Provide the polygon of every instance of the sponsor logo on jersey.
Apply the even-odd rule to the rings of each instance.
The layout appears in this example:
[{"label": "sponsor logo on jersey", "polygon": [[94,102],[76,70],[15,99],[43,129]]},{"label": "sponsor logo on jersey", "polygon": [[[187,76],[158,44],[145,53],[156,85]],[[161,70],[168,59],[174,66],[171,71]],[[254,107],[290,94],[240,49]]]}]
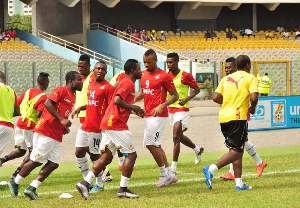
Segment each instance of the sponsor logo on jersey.
[{"label": "sponsor logo on jersey", "polygon": [[143,89],[143,94],[147,94],[154,95],[154,89]]}]

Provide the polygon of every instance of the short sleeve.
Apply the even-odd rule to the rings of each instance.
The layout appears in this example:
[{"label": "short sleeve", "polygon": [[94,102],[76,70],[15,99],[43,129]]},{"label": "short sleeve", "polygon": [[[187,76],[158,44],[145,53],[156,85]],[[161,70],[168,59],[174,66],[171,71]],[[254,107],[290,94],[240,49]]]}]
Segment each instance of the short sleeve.
[{"label": "short sleeve", "polygon": [[250,84],[249,89],[250,94],[255,92],[259,92],[258,89],[258,82],[256,78],[254,76],[251,80]]},{"label": "short sleeve", "polygon": [[222,78],[216,90],[214,91],[216,92],[222,95],[223,95],[223,90],[224,78]]},{"label": "short sleeve", "polygon": [[44,105],[47,98],[47,97],[48,96],[44,95],[40,97],[37,101],[33,107],[35,109],[38,111],[43,111],[44,109]]},{"label": "short sleeve", "polygon": [[193,76],[189,73],[183,72],[182,80],[182,84],[190,86],[192,88],[196,88],[198,85],[196,81]]},{"label": "short sleeve", "polygon": [[108,104],[111,100],[114,93],[115,88],[111,85],[109,83],[109,86],[107,90],[106,95],[108,102]]},{"label": "short sleeve", "polygon": [[119,86],[116,90],[117,90],[115,94],[118,95],[124,100],[127,98],[128,94],[132,91],[131,86],[130,84],[125,82],[121,82],[121,84]]},{"label": "short sleeve", "polygon": [[48,98],[56,103],[57,103],[61,100],[63,91],[63,88],[57,88],[55,89],[51,92],[51,93]]},{"label": "short sleeve", "polygon": [[175,88],[172,77],[168,74],[167,73],[163,80],[163,85],[166,89],[168,92],[169,92],[175,89]]}]

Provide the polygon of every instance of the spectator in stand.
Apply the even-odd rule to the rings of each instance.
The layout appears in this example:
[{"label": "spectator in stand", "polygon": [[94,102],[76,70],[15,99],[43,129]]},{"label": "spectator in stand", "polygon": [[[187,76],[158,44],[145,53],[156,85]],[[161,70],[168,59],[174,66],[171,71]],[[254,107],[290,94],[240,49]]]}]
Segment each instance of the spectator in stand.
[{"label": "spectator in stand", "polygon": [[130,35],[132,35],[134,31],[134,28],[130,25],[132,24],[129,24],[126,29],[126,33]]},{"label": "spectator in stand", "polygon": [[245,30],[246,29],[242,29],[239,31],[241,36],[244,37],[246,35]]},{"label": "spectator in stand", "polygon": [[140,36],[142,41],[147,42],[148,41],[148,37],[145,30],[142,30],[141,32],[141,36]]},{"label": "spectator in stand", "polygon": [[180,35],[181,37],[181,30],[178,25],[177,27],[176,25],[174,33],[176,34],[174,35]]},{"label": "spectator in stand", "polygon": [[164,35],[164,31],[161,31],[161,35],[159,39],[161,41],[166,41],[166,36]]},{"label": "spectator in stand", "polygon": [[10,38],[14,38],[15,40],[16,32],[12,27],[9,32],[8,30],[8,32],[10,36]]},{"label": "spectator in stand", "polygon": [[218,38],[214,30],[211,30],[211,38],[214,39],[218,39]]},{"label": "spectator in stand", "polygon": [[212,38],[211,35],[210,31],[207,30],[207,31],[204,36],[204,37],[207,41],[208,38]]},{"label": "spectator in stand", "polygon": [[[237,36],[233,34],[232,30],[227,32],[226,33],[226,38],[229,38],[231,40],[233,38],[235,38],[237,41]],[[227,29],[227,28],[226,27],[226,29]]]},{"label": "spectator in stand", "polygon": [[296,40],[299,36],[300,38],[300,29],[296,29],[298,30],[295,32],[295,38]]},{"label": "spectator in stand", "polygon": [[233,32],[233,30],[229,24],[225,30],[226,33]]},{"label": "spectator in stand", "polygon": [[284,30],[282,34],[283,38],[287,38],[287,40],[290,36],[289,32],[286,30]]},{"label": "spectator in stand", "polygon": [[251,29],[247,28],[246,30],[245,28],[245,35],[249,36],[247,37],[254,36],[255,38],[255,35]]},{"label": "spectator in stand", "polygon": [[157,31],[153,30],[152,29],[150,37],[150,41],[156,41],[157,37],[156,36],[156,32]]},{"label": "spectator in stand", "polygon": [[134,42],[138,44],[139,44],[141,36],[140,38],[140,34],[138,30],[136,29],[135,29],[133,34],[132,35],[134,38]]},{"label": "spectator in stand", "polygon": [[279,25],[276,30],[281,34],[284,30],[284,29],[279,23]]},{"label": "spectator in stand", "polygon": [[4,32],[3,32],[2,36],[3,40],[9,41],[10,40],[10,36],[7,30]]},{"label": "spectator in stand", "polygon": [[267,40],[267,38],[273,39],[274,37],[274,36],[273,32],[269,29],[268,29],[265,36]]}]

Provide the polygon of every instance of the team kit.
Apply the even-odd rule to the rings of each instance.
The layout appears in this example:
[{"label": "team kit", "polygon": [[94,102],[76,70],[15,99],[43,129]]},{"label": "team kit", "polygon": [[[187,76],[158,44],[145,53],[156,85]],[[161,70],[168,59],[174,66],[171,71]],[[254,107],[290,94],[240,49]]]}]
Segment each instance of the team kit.
[{"label": "team kit", "polygon": [[[5,98],[6,106],[5,113],[0,113],[0,154],[13,133],[14,127],[12,117],[21,115],[14,129],[15,150],[0,159],[0,168],[5,162],[24,156],[24,160],[11,176],[11,180],[8,184],[12,197],[16,197],[20,194],[19,186],[25,178],[37,167],[43,165],[37,176],[24,191],[24,195],[32,200],[38,200],[37,188],[59,166],[61,154],[63,135],[69,133],[73,118],[79,118],[80,122],[75,144],[75,154],[79,170],[83,179],[76,184],[76,188],[85,200],[90,200],[89,193],[100,192],[104,190],[104,182],[111,180],[109,170],[105,167],[110,164],[117,152],[118,168],[121,172],[120,186],[117,192],[117,197],[136,198],[140,196],[128,189],[137,156],[134,136],[127,125],[131,113],[145,119],[144,138],[143,143],[153,157],[158,167],[158,179],[155,183],[156,187],[163,187],[179,182],[176,174],[181,143],[195,151],[195,164],[199,164],[204,148],[195,144],[185,133],[188,129],[189,103],[200,91],[197,83],[191,74],[179,69],[178,65],[179,57],[177,53],[168,53],[166,62],[168,73],[157,66],[157,56],[155,50],[149,49],[143,54],[143,61],[146,69],[142,72],[138,60],[128,59],[124,65],[124,69],[109,82],[105,78],[107,71],[107,64],[103,61],[98,61],[91,71],[89,55],[81,55],[78,61],[78,71],[71,71],[66,74],[66,85],[55,88],[48,97],[44,92],[49,84],[49,74],[41,72],[37,78],[37,88],[28,89],[18,98],[13,90],[5,84],[5,75],[0,73],[0,104]],[[254,147],[248,138],[248,131],[247,120],[250,114],[254,114],[258,95],[258,83],[256,78],[250,74],[251,63],[248,56],[241,55],[236,58],[232,57],[226,60],[225,70],[226,75],[221,81],[213,97],[213,101],[221,105],[219,115],[220,126],[225,139],[225,145],[230,150],[215,163],[209,166],[203,166],[203,172],[207,187],[212,190],[212,181],[214,173],[219,169],[230,164],[230,170],[220,177],[226,180],[235,180],[237,192],[253,188],[243,183],[241,176],[243,149],[256,161],[257,177],[261,176],[267,163],[261,160]],[[168,163],[166,155],[162,145],[162,133],[168,120],[173,130],[173,146],[172,164]],[[140,80],[140,91],[135,93],[135,84],[136,80]],[[140,100],[144,102],[144,108],[137,105]],[[94,164],[89,169],[89,160]]]}]

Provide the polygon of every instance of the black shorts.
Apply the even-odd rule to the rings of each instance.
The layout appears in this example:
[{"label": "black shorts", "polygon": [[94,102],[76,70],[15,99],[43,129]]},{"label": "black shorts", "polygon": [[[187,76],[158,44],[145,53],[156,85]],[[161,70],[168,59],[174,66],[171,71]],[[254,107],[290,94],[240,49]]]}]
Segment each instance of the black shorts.
[{"label": "black shorts", "polygon": [[225,138],[225,145],[229,148],[234,149],[239,152],[243,152],[244,150],[244,145],[247,138],[248,130],[248,124],[247,120],[235,120],[225,123],[221,123],[221,130]]}]

